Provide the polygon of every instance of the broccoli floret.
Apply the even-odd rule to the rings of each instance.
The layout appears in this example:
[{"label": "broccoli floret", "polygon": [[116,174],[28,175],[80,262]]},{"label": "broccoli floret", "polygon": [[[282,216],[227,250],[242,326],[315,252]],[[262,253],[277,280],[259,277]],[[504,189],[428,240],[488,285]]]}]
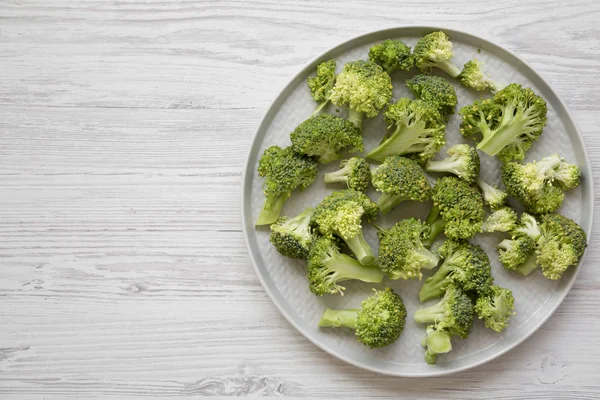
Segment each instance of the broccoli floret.
[{"label": "broccoli floret", "polygon": [[488,90],[495,92],[501,89],[504,85],[498,83],[485,73],[483,63],[476,58],[465,63],[461,72],[457,79],[465,86],[480,91]]},{"label": "broccoli floret", "polygon": [[508,196],[507,193],[487,183],[480,177],[475,180],[477,184],[481,190],[484,202],[493,210],[502,207],[506,202]]},{"label": "broccoli floret", "polygon": [[362,124],[363,116],[370,118],[375,117],[389,102],[392,96],[392,86],[391,79],[388,73],[384,71],[382,67],[371,61],[361,60],[345,64],[343,70],[337,77],[335,85],[332,90],[331,95],[331,102],[337,106],[347,105],[349,109],[348,119],[356,125],[356,127],[362,130]]},{"label": "broccoli floret", "polygon": [[263,190],[266,198],[263,208],[255,224],[258,225],[265,225],[273,223],[279,218],[283,206],[293,191],[297,188],[302,190],[311,185],[315,179],[317,172],[317,168],[316,163],[304,156],[296,154],[290,146],[284,149],[277,146],[272,146],[266,149],[259,160],[258,169],[259,176],[265,177]]},{"label": "broccoli floret", "polygon": [[518,221],[518,216],[516,212],[511,208],[507,206],[504,206],[491,213],[487,218],[482,227],[483,232],[508,232],[514,229]]},{"label": "broccoli floret", "polygon": [[386,122],[391,133],[383,139],[380,145],[369,153],[366,157],[382,163],[386,157],[394,155],[405,155],[412,154],[419,162],[423,162],[434,156],[437,151],[445,145],[445,120],[433,105],[420,100],[413,101],[407,98],[402,98],[397,102],[390,105],[384,115]]},{"label": "broccoli floret", "polygon": [[423,243],[427,248],[431,247],[437,237],[443,232],[445,227],[445,223],[440,214],[440,208],[433,206],[426,220],[426,228],[423,233]]},{"label": "broccoli floret", "polygon": [[405,279],[422,278],[421,269],[431,269],[435,267],[439,261],[438,257],[422,245],[422,234],[426,226],[423,222],[415,218],[409,218],[399,222],[389,229],[379,229],[378,234],[380,242],[378,258],[378,266],[383,271],[392,279]]},{"label": "broccoli floret", "polygon": [[326,309],[318,325],[322,327],[345,327],[355,330],[356,339],[370,348],[378,348],[387,346],[397,340],[404,328],[406,320],[406,309],[401,297],[389,288],[380,291],[374,290],[375,294],[362,302],[360,309],[352,309],[340,310]]},{"label": "broccoli floret", "polygon": [[371,47],[369,51],[369,59],[374,62],[380,65],[384,70],[390,74],[398,69],[408,71],[414,66],[414,60],[411,53],[411,48],[399,40],[392,40],[388,39]]},{"label": "broccoli floret", "polygon": [[320,163],[325,164],[342,158],[341,151],[347,149],[350,153],[363,151],[363,142],[361,132],[350,121],[328,114],[322,114],[310,118],[299,124],[296,128],[290,135],[293,149],[298,153],[317,158]]},{"label": "broccoli floret", "polygon": [[554,212],[562,205],[565,190],[576,187],[579,183],[581,171],[577,166],[567,163],[559,155],[555,154],[536,161],[525,164],[514,162],[506,163],[501,170],[502,179],[507,189],[508,194],[514,197],[522,203],[528,212],[535,214],[544,214]]},{"label": "broccoli floret", "polygon": [[442,160],[429,160],[425,166],[425,170],[429,172],[444,172],[453,174],[469,183],[475,182],[479,175],[480,169],[480,159],[476,149],[466,144],[458,144],[451,147],[447,150],[448,157]]},{"label": "broccoli floret", "polygon": [[348,188],[363,192],[366,191],[368,185],[371,180],[371,171],[369,163],[363,158],[357,157],[353,157],[349,159],[341,161],[339,170],[325,174],[324,179],[325,183],[345,183]]},{"label": "broccoli floret", "polygon": [[316,69],[316,76],[308,78],[307,82],[313,99],[318,103],[318,105],[313,115],[318,113],[321,110],[329,103],[331,96],[331,92],[336,80],[335,68],[337,64],[335,60],[328,60],[318,65]]},{"label": "broccoli floret", "polygon": [[276,222],[270,226],[271,230],[270,241],[280,254],[290,258],[301,259],[306,259],[314,239],[310,226],[311,218],[314,212],[313,208],[308,208],[293,218],[282,216]]},{"label": "broccoli floret", "polygon": [[335,234],[344,240],[349,248],[363,265],[371,264],[375,261],[375,257],[371,248],[364,238],[361,222],[363,217],[370,221],[377,217],[379,211],[378,207],[366,194],[350,189],[334,192],[322,200],[320,204],[316,207],[312,222],[316,225],[319,232],[324,235],[328,235]]},{"label": "broccoli floret", "polygon": [[451,239],[467,239],[471,238],[481,231],[482,226],[485,214],[483,199],[479,189],[458,178],[451,176],[446,176],[437,180],[432,190],[431,196],[434,206],[430,212],[428,219],[430,226],[438,223],[435,221],[441,218],[444,222],[444,232],[447,237]]},{"label": "broccoli floret", "polygon": [[382,214],[387,213],[403,201],[409,200],[423,202],[429,200],[431,189],[430,184],[424,172],[416,161],[405,157],[395,156],[390,156],[385,159],[383,163],[372,171],[372,182],[376,190],[382,193],[377,203]]},{"label": "broccoli floret", "polygon": [[477,148],[490,156],[497,156],[503,161],[523,160],[526,153],[531,146],[540,136],[547,121],[547,106],[545,100],[537,95],[530,88],[523,88],[520,84],[512,83],[495,94],[492,99],[478,100],[472,104],[461,108],[460,115],[462,119],[460,131],[464,137],[481,136]]},{"label": "broccoli floret", "polygon": [[443,298],[435,305],[417,310],[414,315],[414,320],[419,323],[432,324],[436,324],[439,329],[448,329],[451,333],[464,338],[468,336],[472,326],[474,317],[474,311],[472,302],[468,295],[458,287],[449,284],[446,290]]},{"label": "broccoli floret", "polygon": [[449,353],[452,349],[451,340],[452,333],[447,329],[441,328],[435,325],[429,325],[426,330],[426,335],[422,342],[422,346],[426,349],[425,354],[425,361],[431,365],[436,364],[437,358],[437,354]]},{"label": "broccoli floret", "polygon": [[446,34],[441,31],[429,33],[419,40],[415,46],[413,53],[415,60],[415,65],[423,71],[427,72],[435,67],[441,69],[453,78],[457,77],[461,72],[459,68],[451,61],[453,57],[452,44]]},{"label": "broccoli floret", "polygon": [[443,261],[441,265],[432,276],[427,279],[420,289],[419,296],[421,302],[434,298],[440,297],[444,293],[445,287],[450,284],[454,284],[466,291],[473,291],[479,294],[486,292],[493,282],[493,278],[491,274],[491,264],[487,255],[480,246],[474,245],[464,241],[459,242],[450,240],[447,240],[439,250],[439,254]]},{"label": "broccoli floret", "polygon": [[355,259],[347,255],[340,252],[336,242],[333,238],[324,236],[316,239],[310,250],[308,258],[308,275],[309,287],[312,293],[319,296],[326,294],[334,294],[338,293],[343,295],[345,288],[338,283],[349,280],[356,280],[373,283],[378,283],[383,280],[384,274],[382,271],[375,267],[364,266]]},{"label": "broccoli floret", "polygon": [[494,285],[492,285],[487,293],[478,297],[474,309],[479,318],[483,320],[486,327],[500,333],[508,326],[510,318],[514,314],[514,297],[511,290]]},{"label": "broccoli floret", "polygon": [[446,117],[455,113],[455,108],[458,102],[456,92],[453,86],[446,80],[440,77],[436,76],[420,74],[408,79],[405,83],[407,87],[411,90],[417,99],[422,100],[435,106],[439,113]]},{"label": "broccoli floret", "polygon": [[559,214],[549,214],[541,217],[540,230],[541,233],[536,250],[537,262],[541,269],[544,276],[549,279],[554,280],[560,279],[565,271],[571,266],[575,266],[583,254],[587,245],[587,238],[585,233],[579,225],[570,219]]},{"label": "broccoli floret", "polygon": [[541,235],[540,229],[536,219],[527,213],[523,213],[518,224],[514,229],[510,231],[511,239],[504,240],[498,244],[499,259],[505,268],[519,273],[523,275],[528,275],[537,268],[535,254],[535,249],[538,241]]}]

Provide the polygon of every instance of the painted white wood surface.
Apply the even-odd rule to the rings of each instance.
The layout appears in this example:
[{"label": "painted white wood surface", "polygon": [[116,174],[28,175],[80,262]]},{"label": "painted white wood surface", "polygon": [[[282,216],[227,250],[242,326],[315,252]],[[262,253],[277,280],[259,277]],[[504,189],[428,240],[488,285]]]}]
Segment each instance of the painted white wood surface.
[{"label": "painted white wood surface", "polygon": [[600,399],[600,271],[600,229],[595,230],[587,260],[571,293],[549,322],[521,346],[480,368],[446,377],[424,380],[391,378],[365,372],[332,358],[308,342],[283,319],[264,292],[250,264],[242,237],[239,206],[241,170],[253,133],[269,103],[292,75],[316,54],[357,34],[407,23],[440,25],[468,30],[507,46],[530,62],[547,79],[572,110],[584,135],[597,176],[600,165],[600,1],[420,1],[416,2],[230,1],[110,1],[7,0],[0,2],[0,399],[179,398],[210,396],[254,396],[446,399]]}]

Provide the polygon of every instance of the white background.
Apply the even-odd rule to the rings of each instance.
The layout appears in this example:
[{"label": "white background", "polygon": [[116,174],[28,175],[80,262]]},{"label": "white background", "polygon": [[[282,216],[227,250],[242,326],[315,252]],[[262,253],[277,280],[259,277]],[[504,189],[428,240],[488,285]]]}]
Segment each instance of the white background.
[{"label": "white background", "polygon": [[266,108],[288,80],[313,56],[358,34],[407,23],[442,25],[475,33],[507,47],[531,63],[565,101],[582,129],[595,171],[599,167],[600,81],[600,3],[592,1],[488,2],[391,2],[255,1],[5,1],[0,4],[0,399],[131,398],[181,398],[213,395],[256,396],[445,399],[480,399],[485,398],[600,399],[599,365],[600,291],[598,228],[574,288],[553,317],[525,343],[489,364],[452,376],[422,380],[391,378],[365,372],[332,358],[307,341],[284,320],[263,291],[249,262],[242,234],[239,199],[241,171],[252,137]]}]

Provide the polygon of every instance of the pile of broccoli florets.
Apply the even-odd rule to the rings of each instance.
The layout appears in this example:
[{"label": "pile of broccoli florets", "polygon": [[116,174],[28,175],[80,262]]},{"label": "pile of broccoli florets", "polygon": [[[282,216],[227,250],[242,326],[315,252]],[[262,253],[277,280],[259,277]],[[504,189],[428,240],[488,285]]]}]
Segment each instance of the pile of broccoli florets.
[{"label": "pile of broccoli florets", "polygon": [[[289,147],[270,146],[258,161],[258,173],[264,180],[265,201],[255,225],[270,225],[270,242],[281,255],[306,263],[307,289],[315,295],[344,295],[346,281],[359,281],[377,285],[385,280],[420,280],[430,271],[419,291],[419,302],[437,301],[413,312],[415,322],[424,324],[424,359],[429,364],[436,364],[438,354],[451,352],[453,337],[468,338],[476,318],[493,331],[500,332],[507,328],[517,303],[510,289],[495,284],[492,263],[483,248],[469,241],[479,235],[498,235],[498,260],[506,269],[525,276],[539,269],[545,278],[559,280],[568,269],[577,265],[587,245],[586,233],[576,222],[558,213],[567,192],[580,185],[582,170],[556,153],[524,164],[527,153],[544,132],[548,109],[543,97],[518,83],[500,84],[485,71],[482,62],[474,58],[466,62],[461,70],[455,63],[450,37],[441,31],[427,34],[412,48],[400,40],[388,40],[371,46],[367,59],[347,62],[338,73],[336,60],[326,60],[316,66],[316,74],[308,79],[308,88],[317,105],[312,117],[300,122],[290,134]],[[326,308],[317,326],[354,329],[357,340],[372,349],[390,345],[401,336],[408,315],[401,296],[389,287],[379,288],[357,308],[338,310]],[[321,167],[339,159],[339,167],[325,172],[323,179],[332,192],[294,217],[282,216],[284,205],[296,189],[307,189],[315,180]],[[368,134],[363,127],[364,118],[373,118],[382,113],[388,128],[378,146],[364,151],[363,137]],[[436,68],[469,89],[489,92],[487,96],[461,108],[455,117],[458,98],[451,79],[431,74]],[[459,137],[474,138],[478,145],[457,144],[446,149],[444,155],[438,155],[446,143],[447,125],[452,118],[460,118]],[[496,174],[506,190],[481,179],[481,157],[496,157],[503,164]],[[413,96],[392,100],[392,77],[406,76],[404,83]],[[425,219],[405,216],[410,203],[427,203],[429,212]],[[365,229],[369,223],[376,227],[379,247],[366,240]],[[393,216],[391,225],[378,221],[385,214]],[[334,104],[344,117],[327,112]]]}]

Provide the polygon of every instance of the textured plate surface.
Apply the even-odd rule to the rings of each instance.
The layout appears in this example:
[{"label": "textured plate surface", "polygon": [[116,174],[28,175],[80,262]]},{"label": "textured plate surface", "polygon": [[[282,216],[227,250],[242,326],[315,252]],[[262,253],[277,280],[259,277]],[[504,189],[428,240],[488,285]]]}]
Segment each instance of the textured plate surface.
[{"label": "textured plate surface", "polygon": [[[356,366],[386,374],[401,376],[432,376],[455,372],[481,364],[502,354],[520,343],[537,329],[561,303],[574,282],[577,268],[573,268],[558,282],[547,280],[538,272],[525,279],[506,272],[498,262],[495,246],[504,237],[500,234],[481,234],[472,241],[482,245],[490,257],[496,282],[513,290],[516,300],[516,313],[508,329],[499,334],[485,328],[480,321],[476,321],[473,331],[467,340],[453,339],[453,351],[439,356],[437,366],[428,366],[423,359],[423,350],[420,344],[425,328],[412,321],[412,313],[421,306],[417,296],[421,281],[386,281],[380,285],[348,282],[345,296],[315,297],[308,291],[304,263],[281,257],[269,243],[269,228],[253,226],[263,204],[262,180],[256,173],[258,160],[264,149],[272,145],[289,146],[289,133],[301,122],[310,116],[315,107],[306,84],[306,78],[313,74],[318,63],[331,58],[338,60],[338,73],[345,62],[367,58],[369,46],[385,39],[400,39],[413,47],[419,37],[434,30],[444,29],[454,44],[455,62],[459,67],[474,56],[485,62],[486,68],[497,81],[507,83],[516,82],[532,88],[548,102],[548,124],[542,136],[529,152],[526,162],[557,152],[583,169],[582,185],[567,195],[560,212],[580,223],[589,237],[593,215],[593,193],[591,171],[582,138],[565,106],[539,75],[515,55],[499,46],[467,33],[436,27],[402,27],[372,33],[355,38],[328,51],[306,66],[283,90],[268,110],[258,130],[251,148],[243,180],[242,202],[244,230],[253,264],[266,291],[287,319],[312,342],[331,354]],[[355,340],[352,331],[320,329],[315,325],[325,307],[338,308],[357,307],[373,288],[389,286],[402,296],[409,314],[405,330],[397,342],[385,349],[369,350]],[[303,192],[296,192],[284,207],[283,215],[295,215],[308,206],[314,206],[327,194],[343,187],[323,184],[323,173],[337,169],[337,162],[322,167],[315,183]],[[400,219],[410,216],[425,218],[431,203],[402,205],[381,219],[382,226],[391,226]],[[364,129],[365,149],[369,150],[378,144],[385,132],[384,123],[381,115],[371,120],[365,120]],[[499,161],[480,153],[482,175],[489,183],[500,184]],[[416,73],[393,73],[394,99],[412,96],[402,82]],[[448,146],[458,143],[475,143],[463,139],[458,131],[459,119],[456,115],[451,118],[446,131]],[[470,103],[479,97],[488,95],[468,90],[453,82],[459,98],[459,107]],[[374,229],[368,225],[365,229],[367,238],[376,251],[378,245]],[[372,188],[369,194],[375,200],[379,196]],[[339,115],[345,116],[345,110],[339,109]],[[336,114],[336,108],[332,107],[328,111]],[[446,154],[444,148],[437,157]]]}]

